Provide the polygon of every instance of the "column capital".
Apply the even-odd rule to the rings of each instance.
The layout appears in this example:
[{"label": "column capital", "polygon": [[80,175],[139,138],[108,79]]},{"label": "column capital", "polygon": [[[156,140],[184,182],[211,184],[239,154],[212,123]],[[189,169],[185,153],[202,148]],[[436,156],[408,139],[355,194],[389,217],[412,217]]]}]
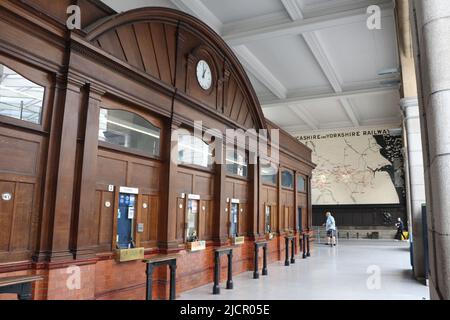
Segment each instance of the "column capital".
[{"label": "column capital", "polygon": [[418,110],[419,105],[418,98],[416,97],[409,97],[407,98],[402,98],[400,101],[400,107],[402,111],[406,112],[406,109],[411,108],[417,108]]},{"label": "column capital", "polygon": [[416,97],[410,97],[408,98],[404,98],[400,100],[400,109],[401,109],[403,113],[404,119],[419,118],[419,105],[418,98]]}]

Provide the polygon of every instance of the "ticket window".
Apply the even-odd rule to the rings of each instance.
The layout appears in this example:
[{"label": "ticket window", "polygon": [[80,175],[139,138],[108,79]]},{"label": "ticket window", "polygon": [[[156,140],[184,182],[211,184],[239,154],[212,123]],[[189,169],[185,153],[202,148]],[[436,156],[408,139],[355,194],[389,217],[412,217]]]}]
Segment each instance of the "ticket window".
[{"label": "ticket window", "polygon": [[297,229],[298,231],[302,231],[302,207],[298,207],[297,216]]},{"label": "ticket window", "polygon": [[116,245],[118,249],[127,249],[134,248],[136,244],[134,238],[135,212],[137,196],[134,194],[123,193],[119,193],[119,206],[117,214],[117,226]]},{"label": "ticket window", "polygon": [[271,206],[267,205],[265,207],[265,232],[266,234],[271,233]]},{"label": "ticket window", "polygon": [[289,216],[289,207],[284,207],[284,224],[285,230],[289,230],[290,229]]},{"label": "ticket window", "polygon": [[191,242],[198,241],[199,233],[198,234],[199,226],[199,200],[189,199],[187,201],[187,221],[186,236],[187,242]]},{"label": "ticket window", "polygon": [[236,237],[238,236],[238,232],[239,210],[239,203],[233,202],[230,205],[230,236],[232,237]]}]

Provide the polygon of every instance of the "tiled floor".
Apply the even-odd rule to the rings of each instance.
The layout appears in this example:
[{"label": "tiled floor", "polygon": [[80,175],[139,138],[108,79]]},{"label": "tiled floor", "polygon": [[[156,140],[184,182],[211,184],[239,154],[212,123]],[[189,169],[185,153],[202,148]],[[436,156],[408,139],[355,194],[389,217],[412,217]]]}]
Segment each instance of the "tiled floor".
[{"label": "tiled floor", "polygon": [[[223,300],[306,299],[330,300],[349,299],[385,299],[394,300],[413,299],[420,300],[429,298],[428,287],[414,280],[411,274],[409,244],[405,242],[366,240],[342,240],[337,247],[330,247],[323,244],[316,245],[311,257],[305,260],[297,258],[296,263],[286,268],[282,261],[269,265],[269,276],[256,280],[252,279],[252,272],[247,272],[234,277],[234,290],[225,290],[225,283],[221,284],[221,295],[212,295],[212,284],[207,285],[181,294],[180,299],[205,300]],[[379,279],[376,274],[380,275]]]}]

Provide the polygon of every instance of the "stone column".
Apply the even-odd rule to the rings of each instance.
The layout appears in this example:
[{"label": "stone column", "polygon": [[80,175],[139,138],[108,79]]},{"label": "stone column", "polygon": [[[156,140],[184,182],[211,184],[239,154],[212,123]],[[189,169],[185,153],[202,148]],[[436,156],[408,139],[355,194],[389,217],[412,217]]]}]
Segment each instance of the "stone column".
[{"label": "stone column", "polygon": [[408,203],[410,226],[409,230],[412,235],[413,257],[413,264],[414,276],[418,279],[425,279],[425,264],[424,266],[425,257],[423,241],[422,220],[422,206],[426,201],[425,195],[424,176],[422,145],[418,102],[418,98],[405,98],[400,101],[400,105],[403,112],[403,117],[406,139],[406,144],[408,164],[408,170],[407,174],[409,178],[407,187],[408,193]]},{"label": "stone column", "polygon": [[450,31],[450,0],[411,0],[412,23],[414,35],[414,54],[416,62],[417,82],[420,95],[419,104],[424,157],[425,181],[428,202],[427,214],[430,266],[429,284],[432,299],[450,299]]}]

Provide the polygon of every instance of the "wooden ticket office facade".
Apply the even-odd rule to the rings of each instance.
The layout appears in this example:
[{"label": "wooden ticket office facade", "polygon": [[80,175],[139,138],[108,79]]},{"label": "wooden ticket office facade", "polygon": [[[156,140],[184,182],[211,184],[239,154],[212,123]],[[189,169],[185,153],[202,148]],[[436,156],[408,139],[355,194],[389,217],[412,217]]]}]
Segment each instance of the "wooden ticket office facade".
[{"label": "wooden ticket office facade", "polygon": [[[274,125],[265,120],[251,84],[237,59],[221,38],[199,20],[178,11],[160,8],[145,8],[119,14],[96,0],[62,1],[27,0],[19,1],[0,1],[0,73],[3,77],[0,96],[0,276],[39,274],[45,278],[34,286],[34,299],[143,299],[145,295],[145,265],[140,261],[117,262],[117,248],[143,247],[146,258],[155,254],[178,253],[177,292],[212,282],[213,276],[213,248],[230,245],[237,236],[245,242],[236,247],[233,268],[236,274],[253,268],[253,241],[273,235],[269,245],[269,261],[283,258],[284,234],[310,232],[311,220],[310,181],[312,168],[311,151],[286,133],[280,130],[280,163],[263,168],[262,163],[248,164],[248,153],[230,155],[235,162],[231,166],[209,163],[209,142],[194,140],[194,121],[202,120],[204,129],[275,129]],[[67,7],[75,3],[81,8],[82,30],[69,31],[66,27]],[[162,268],[155,273],[154,296],[167,297],[169,284],[167,270]],[[211,84],[206,90],[197,79],[199,61],[205,61],[210,68]],[[203,240],[207,248],[196,252],[189,250],[189,241]],[[173,151],[177,141],[186,147],[182,153]],[[131,231],[122,236],[123,225]],[[184,132],[174,141],[174,132]],[[124,205],[127,209],[125,218],[121,212]]]}]

